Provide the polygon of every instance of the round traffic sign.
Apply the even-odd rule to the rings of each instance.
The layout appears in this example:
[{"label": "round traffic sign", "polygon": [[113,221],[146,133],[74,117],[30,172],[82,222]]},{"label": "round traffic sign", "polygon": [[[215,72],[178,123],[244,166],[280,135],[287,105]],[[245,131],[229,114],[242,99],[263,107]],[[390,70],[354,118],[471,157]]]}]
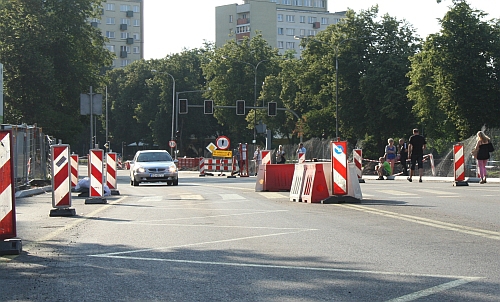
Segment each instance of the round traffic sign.
[{"label": "round traffic sign", "polygon": [[230,141],[228,137],[224,136],[219,136],[216,140],[216,145],[218,149],[225,150],[229,148],[230,146]]},{"label": "round traffic sign", "polygon": [[174,140],[170,140],[169,143],[168,142],[170,148],[175,148],[176,146],[176,142]]}]

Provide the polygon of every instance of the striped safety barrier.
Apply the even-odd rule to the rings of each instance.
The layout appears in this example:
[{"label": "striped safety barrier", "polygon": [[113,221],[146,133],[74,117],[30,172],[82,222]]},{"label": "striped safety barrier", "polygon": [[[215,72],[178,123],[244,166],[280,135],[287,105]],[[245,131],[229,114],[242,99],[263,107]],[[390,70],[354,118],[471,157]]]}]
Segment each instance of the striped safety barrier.
[{"label": "striped safety barrier", "polygon": [[363,158],[362,153],[362,149],[354,149],[353,152],[353,160],[356,168],[356,172],[359,182],[364,182],[362,179],[362,164]]},{"label": "striped safety barrier", "polygon": [[117,154],[113,152],[110,152],[106,154],[106,183],[110,190],[116,190],[117,188]]},{"label": "striped safety barrier", "polygon": [[464,151],[464,147],[462,143],[457,144],[453,146],[454,169],[454,184],[455,186],[462,185],[468,185],[465,181],[465,166]]},{"label": "striped safety barrier", "polygon": [[104,196],[103,173],[103,163],[104,151],[101,149],[91,149],[90,152],[89,168],[90,172],[90,177],[89,196],[90,198],[86,200],[86,203],[99,203],[91,201],[91,199],[99,200],[99,199],[105,203],[105,198],[103,201],[102,197]]},{"label": "striped safety barrier", "polygon": [[52,206],[56,209],[63,209],[71,207],[71,167],[70,162],[71,158],[69,145],[60,144],[51,146],[52,178]]},{"label": "striped safety barrier", "polygon": [[347,166],[347,141],[335,141],[331,143],[331,156],[333,180],[333,195],[348,195]]},{"label": "striped safety barrier", "polygon": [[305,153],[298,153],[298,163],[304,163],[305,161]]},{"label": "striped safety barrier", "polygon": [[14,186],[14,164],[12,158],[12,132],[8,130],[0,132],[0,212],[0,241],[16,237],[15,195]]},{"label": "striped safety barrier", "polygon": [[262,150],[261,152],[261,156],[262,160],[261,164],[265,165],[270,164],[271,164],[271,151],[267,150]]},{"label": "striped safety barrier", "polygon": [[71,186],[72,188],[76,187],[78,183],[79,174],[78,170],[79,168],[79,158],[77,154],[72,154],[71,157]]},{"label": "striped safety barrier", "polygon": [[[207,171],[213,172],[217,172],[221,174],[224,172],[232,172],[233,170],[232,159],[204,159],[203,170],[204,175]],[[200,167],[200,176],[202,173],[202,171]]]}]

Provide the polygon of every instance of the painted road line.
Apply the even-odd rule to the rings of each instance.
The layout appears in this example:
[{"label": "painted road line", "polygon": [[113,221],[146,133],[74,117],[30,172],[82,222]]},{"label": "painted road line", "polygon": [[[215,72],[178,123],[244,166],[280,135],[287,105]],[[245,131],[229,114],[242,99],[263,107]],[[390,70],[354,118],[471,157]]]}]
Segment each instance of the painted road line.
[{"label": "painted road line", "polygon": [[392,212],[376,209],[371,208],[364,206],[349,204],[351,205],[342,204],[338,205],[334,205],[346,208],[383,216],[416,223],[432,227],[439,228],[462,233],[470,235],[478,236],[490,239],[496,240],[500,240],[500,232],[492,231],[464,226],[430,219],[409,215]]},{"label": "painted road line", "polygon": [[266,192],[262,193],[257,193],[260,195],[268,199],[279,199],[288,198],[288,196],[285,196],[280,193],[274,192]]},{"label": "painted road line", "polygon": [[[439,195],[454,195],[452,194],[458,195],[459,193],[452,192],[446,191],[435,190],[429,189],[415,189],[418,191],[432,194]],[[441,197],[443,196],[438,196]]]},{"label": "painted road line", "polygon": [[183,248],[197,246],[216,244],[229,242],[233,242],[247,240],[259,239],[268,237],[272,237],[296,234],[309,231],[319,231],[316,229],[301,229],[301,230],[286,232],[250,236],[224,239],[212,241],[199,242],[186,244],[163,247],[151,248],[136,250],[125,251],[108,253],[101,254],[89,255],[87,256],[94,257],[112,257],[118,255],[147,252],[152,251],[165,250]]},{"label": "painted road line", "polygon": [[476,281],[480,278],[463,278],[449,282],[436,286],[413,293],[394,299],[389,300],[386,302],[407,302],[414,301],[418,299],[427,297],[459,286]]},{"label": "painted road line", "polygon": [[163,196],[145,196],[138,200],[138,202],[142,203],[159,202],[163,200]]},{"label": "painted road line", "polygon": [[204,200],[204,197],[201,195],[193,194],[195,195],[191,194],[189,195],[185,194],[187,195],[180,195],[180,199],[183,200]]},{"label": "painted road line", "polygon": [[246,198],[238,194],[218,194],[221,196],[222,200],[242,200],[246,199]]},{"label": "painted road line", "polygon": [[415,196],[419,194],[416,194],[403,191],[393,190],[377,190],[377,192],[379,192],[391,195],[402,196]]}]

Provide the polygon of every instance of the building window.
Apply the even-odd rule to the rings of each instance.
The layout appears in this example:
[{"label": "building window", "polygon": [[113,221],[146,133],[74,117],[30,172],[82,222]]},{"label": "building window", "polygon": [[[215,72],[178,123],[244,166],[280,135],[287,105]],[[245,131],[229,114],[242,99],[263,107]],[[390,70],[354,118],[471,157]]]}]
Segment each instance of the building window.
[{"label": "building window", "polygon": [[312,7],[312,0],[303,0],[304,4],[304,6],[308,7]]},{"label": "building window", "polygon": [[315,36],[317,31],[315,30],[308,30],[308,36]]},{"label": "building window", "polygon": [[316,17],[308,17],[308,23],[311,24],[316,22]]},{"label": "building window", "polygon": [[140,20],[136,19],[134,19],[133,23],[135,24],[132,26],[139,27],[140,25]]},{"label": "building window", "polygon": [[282,14],[278,14],[277,17],[278,22],[283,22],[283,15]]},{"label": "building window", "polygon": [[140,48],[138,46],[134,46],[136,47],[133,47],[133,53],[135,54],[139,54],[140,52]]},{"label": "building window", "polygon": [[324,25],[328,25],[328,18],[322,17],[321,20],[321,24]]},{"label": "building window", "polygon": [[114,53],[115,51],[115,46],[113,45],[106,45],[106,49],[109,51]]},{"label": "building window", "polygon": [[121,19],[121,24],[125,24],[130,25],[130,19]]},{"label": "building window", "polygon": [[286,48],[289,49],[294,49],[295,47],[295,42],[287,42],[286,44]]},{"label": "building window", "polygon": [[233,23],[233,15],[230,15],[229,18],[229,23]]},{"label": "building window", "polygon": [[140,41],[140,34],[138,33],[134,33],[133,36],[134,40],[138,41],[139,39]]},{"label": "building window", "polygon": [[127,59],[123,59],[122,61],[121,59],[121,67],[125,67],[128,66],[131,62],[131,61]]},{"label": "building window", "polygon": [[278,28],[278,35],[284,35],[284,28]]},{"label": "building window", "polygon": [[125,32],[121,32],[121,39],[125,39],[129,38],[129,33]]},{"label": "building window", "polygon": [[305,36],[305,29],[300,29],[300,36],[303,37]]},{"label": "building window", "polygon": [[121,52],[125,52],[130,53],[130,47],[128,46],[120,46],[120,50]]},{"label": "building window", "polygon": [[294,17],[296,16],[292,15],[286,15],[286,18],[287,22],[291,22],[291,23],[295,22],[295,18]]},{"label": "building window", "polygon": [[134,5],[133,8],[133,12],[138,13],[140,12],[140,6]]},{"label": "building window", "polygon": [[111,25],[115,24],[115,18],[109,17],[107,17],[106,20],[106,24]]},{"label": "building window", "polygon": [[282,0],[282,4],[287,5],[291,5],[291,0]]},{"label": "building window", "polygon": [[302,0],[293,0],[293,5],[296,6],[302,6]]},{"label": "building window", "polygon": [[115,32],[113,31],[106,31],[106,37],[110,39],[114,39],[115,37]]},{"label": "building window", "polygon": [[290,36],[294,36],[295,34],[295,29],[291,28],[287,28],[287,35]]},{"label": "building window", "polygon": [[112,3],[107,3],[106,6],[106,10],[109,11],[114,11],[115,9],[115,5]]},{"label": "building window", "polygon": [[279,49],[283,49],[284,48],[283,44],[284,46],[284,42],[282,41],[278,41],[278,47]]},{"label": "building window", "polygon": [[300,23],[305,23],[305,16],[300,16]]},{"label": "building window", "polygon": [[131,9],[132,8],[128,5],[120,5],[120,11],[123,12],[130,11]]},{"label": "building window", "polygon": [[317,7],[321,8],[325,8],[325,1],[323,0],[315,0],[315,2],[314,6]]}]

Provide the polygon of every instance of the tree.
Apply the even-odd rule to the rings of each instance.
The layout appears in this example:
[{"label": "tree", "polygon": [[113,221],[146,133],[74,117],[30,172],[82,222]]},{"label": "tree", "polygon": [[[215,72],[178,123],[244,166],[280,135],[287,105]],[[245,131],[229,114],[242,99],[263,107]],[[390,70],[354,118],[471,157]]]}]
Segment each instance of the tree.
[{"label": "tree", "polygon": [[98,86],[101,80],[101,68],[111,64],[111,55],[104,47],[104,39],[99,31],[87,22],[90,17],[97,16],[101,1],[83,0],[60,1],[56,0],[37,1],[33,0],[25,0],[15,1],[11,0],[3,3],[0,9],[2,20],[0,24],[0,61],[4,64],[5,76],[5,122],[16,124],[24,123],[33,124],[43,127],[45,132],[70,143],[75,141],[82,129],[82,121],[86,120],[79,115],[79,95],[91,86]]},{"label": "tree", "polygon": [[414,100],[414,110],[423,122],[429,120],[427,113],[435,112],[433,120],[438,122],[432,124],[436,132],[441,134],[448,138],[463,139],[473,134],[483,126],[494,127],[500,126],[498,118],[500,111],[500,83],[498,77],[499,72],[500,44],[500,26],[493,21],[481,21],[486,15],[482,12],[471,9],[467,1],[453,0],[454,5],[441,21],[442,29],[438,34],[431,35],[424,44],[423,51],[412,59],[412,70],[409,74],[411,84],[408,89],[409,97]]}]

